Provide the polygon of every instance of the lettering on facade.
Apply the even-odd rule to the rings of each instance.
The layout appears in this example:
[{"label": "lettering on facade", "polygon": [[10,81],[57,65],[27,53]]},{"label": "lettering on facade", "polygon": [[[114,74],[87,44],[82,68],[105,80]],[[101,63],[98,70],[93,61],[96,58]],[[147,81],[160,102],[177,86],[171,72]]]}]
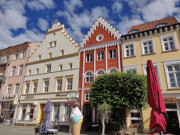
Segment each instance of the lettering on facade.
[{"label": "lettering on facade", "polygon": [[31,99],[35,97],[33,95],[29,95],[24,98],[26,99]]},{"label": "lettering on facade", "polygon": [[167,102],[175,102],[176,101],[176,97],[164,97],[164,101]]},{"label": "lettering on facade", "polygon": [[67,94],[63,93],[59,94],[56,94],[56,97],[61,96],[67,96]]}]

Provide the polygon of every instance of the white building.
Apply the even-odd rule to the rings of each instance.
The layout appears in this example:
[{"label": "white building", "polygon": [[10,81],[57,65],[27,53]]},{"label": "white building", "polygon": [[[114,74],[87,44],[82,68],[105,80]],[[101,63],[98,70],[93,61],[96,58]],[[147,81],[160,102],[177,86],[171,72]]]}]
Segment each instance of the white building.
[{"label": "white building", "polygon": [[17,125],[24,124],[36,124],[44,120],[44,114],[43,109],[48,99],[50,99],[52,107],[51,117],[51,121],[67,121],[68,117],[68,112],[64,105],[67,100],[67,94],[69,91],[71,98],[75,97],[76,92],[78,92],[79,68],[79,56],[78,52],[79,50],[79,46],[65,31],[64,25],[57,22],[46,32],[46,36],[43,40],[42,44],[32,56],[29,60],[27,64],[26,74],[25,76],[24,83],[17,116],[16,123]]}]

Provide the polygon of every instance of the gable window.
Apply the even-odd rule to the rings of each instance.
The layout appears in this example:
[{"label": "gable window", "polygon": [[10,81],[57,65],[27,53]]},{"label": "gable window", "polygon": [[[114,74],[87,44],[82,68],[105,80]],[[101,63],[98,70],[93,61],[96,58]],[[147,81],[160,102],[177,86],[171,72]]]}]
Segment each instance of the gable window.
[{"label": "gable window", "polygon": [[103,51],[101,52],[96,53],[98,54],[98,61],[100,61],[104,60],[104,52]]},{"label": "gable window", "polygon": [[154,52],[153,41],[152,39],[148,40],[141,41],[142,50],[143,52],[141,53],[146,54],[150,54]]},{"label": "gable window", "polygon": [[50,48],[56,47],[56,41],[51,42],[49,44],[49,48]]},{"label": "gable window", "polygon": [[26,87],[25,92],[26,94],[30,92],[29,91],[30,83],[26,83]]},{"label": "gable window", "polygon": [[92,54],[87,54],[86,57],[86,62],[92,62]]},{"label": "gable window", "polygon": [[86,83],[91,83],[93,79],[93,74],[91,72],[87,72],[86,75]]},{"label": "gable window", "polygon": [[99,70],[98,72],[98,76],[103,75],[105,72],[103,70]]},{"label": "gable window", "polygon": [[16,67],[17,66],[13,66],[11,74],[11,76],[14,76],[15,75]]},{"label": "gable window", "polygon": [[109,58],[112,59],[116,58],[116,50],[110,50],[109,53]]},{"label": "gable window", "polygon": [[135,44],[130,43],[132,44],[125,44],[124,47],[124,53],[125,57],[130,57],[135,56],[134,45]]},{"label": "gable window", "polygon": [[89,101],[90,99],[90,92],[86,92],[85,95],[85,101]]},{"label": "gable window", "polygon": [[62,79],[58,79],[57,82],[57,91],[61,91],[62,89]]},{"label": "gable window", "polygon": [[139,32],[139,30],[135,29],[133,30],[132,30],[128,33],[130,34],[134,34]]},{"label": "gable window", "polygon": [[20,65],[19,70],[19,75],[22,75],[23,69],[23,65]]},{"label": "gable window", "polygon": [[96,36],[96,41],[100,42],[101,41],[105,38],[104,37],[102,34],[100,34]]},{"label": "gable window", "polygon": [[72,88],[73,78],[67,78],[67,90],[72,90]]},{"label": "gable window", "polygon": [[8,87],[7,94],[11,94],[12,84],[9,84]]},{"label": "gable window", "polygon": [[52,72],[51,71],[51,64],[48,64],[46,67],[46,73]]},{"label": "gable window", "polygon": [[175,41],[174,34],[170,34],[170,35],[161,36],[161,42],[163,50],[164,51],[168,51],[177,49],[177,47]]},{"label": "gable window", "polygon": [[26,49],[23,49],[23,53],[22,58],[25,58],[26,56]]},{"label": "gable window", "polygon": [[19,55],[19,51],[16,51],[16,53],[15,58],[18,59]]},{"label": "gable window", "polygon": [[168,24],[166,23],[158,23],[160,24],[156,25],[156,28],[160,28],[166,26]]},{"label": "gable window", "polygon": [[45,80],[47,81],[44,81],[44,92],[48,92],[49,90],[49,80]]},{"label": "gable window", "polygon": [[33,93],[36,93],[37,92],[38,82],[34,82],[33,87]]},{"label": "gable window", "polygon": [[15,89],[14,93],[17,94],[18,94],[20,84],[18,82],[15,87]]},{"label": "gable window", "polygon": [[138,73],[137,70],[137,66],[127,66],[129,67],[124,67],[124,71],[127,73],[132,73],[137,74]]}]

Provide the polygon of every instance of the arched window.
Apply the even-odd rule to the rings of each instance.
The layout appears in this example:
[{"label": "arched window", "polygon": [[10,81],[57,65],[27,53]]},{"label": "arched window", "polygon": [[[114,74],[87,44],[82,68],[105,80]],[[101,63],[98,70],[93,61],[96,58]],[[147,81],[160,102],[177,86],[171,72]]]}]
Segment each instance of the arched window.
[{"label": "arched window", "polygon": [[133,31],[132,29],[129,33],[129,34],[133,34],[139,32],[139,30],[135,29]]},{"label": "arched window", "polygon": [[117,72],[117,69],[113,68],[109,71],[112,73]]},{"label": "arched window", "polygon": [[91,72],[87,72],[86,75],[86,83],[91,83],[93,79],[93,74]]},{"label": "arched window", "polygon": [[99,70],[98,72],[98,76],[103,75],[105,72],[103,70]]},{"label": "arched window", "polygon": [[160,28],[166,26],[168,24],[166,23],[160,23],[156,25],[156,28]]}]

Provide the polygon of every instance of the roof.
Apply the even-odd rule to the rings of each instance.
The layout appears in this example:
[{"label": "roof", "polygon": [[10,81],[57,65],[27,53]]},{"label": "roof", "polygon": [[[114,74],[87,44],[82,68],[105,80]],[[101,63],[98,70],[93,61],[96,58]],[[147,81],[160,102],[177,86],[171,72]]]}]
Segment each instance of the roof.
[{"label": "roof", "polygon": [[131,34],[129,32],[133,30],[138,30],[138,32],[146,31],[149,30],[154,29],[157,27],[155,26],[161,23],[166,23],[167,25],[167,26],[175,24],[178,24],[178,22],[174,16],[173,16],[171,17],[170,17],[154,21],[138,25],[133,26],[129,29],[127,34]]},{"label": "roof", "polygon": [[94,33],[96,29],[96,27],[99,27],[99,24],[105,28],[105,30],[108,30],[106,31],[111,32],[111,35],[115,37],[113,38],[117,38],[117,40],[119,40],[121,36],[121,33],[114,28],[111,24],[101,17],[100,16],[97,20],[85,36],[83,40],[82,42],[81,40],[81,46],[87,45],[86,44],[87,40],[88,41],[92,34],[94,34]]}]

